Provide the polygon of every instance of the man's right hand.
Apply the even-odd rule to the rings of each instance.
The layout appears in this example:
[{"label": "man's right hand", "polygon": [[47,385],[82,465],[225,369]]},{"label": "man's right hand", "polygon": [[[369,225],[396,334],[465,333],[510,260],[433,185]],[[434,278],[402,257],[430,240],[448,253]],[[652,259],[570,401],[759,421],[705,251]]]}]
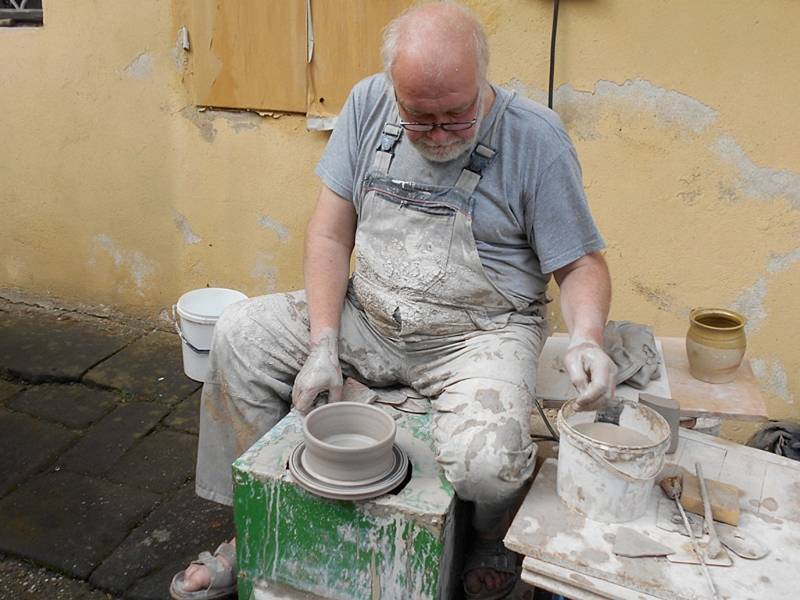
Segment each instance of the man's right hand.
[{"label": "man's right hand", "polygon": [[319,339],[311,344],[311,350],[306,361],[296,377],[292,392],[292,403],[299,412],[304,415],[310,411],[317,396],[324,392],[328,392],[330,402],[341,401],[343,380],[338,354],[338,336],[335,330],[329,329],[321,332]]}]

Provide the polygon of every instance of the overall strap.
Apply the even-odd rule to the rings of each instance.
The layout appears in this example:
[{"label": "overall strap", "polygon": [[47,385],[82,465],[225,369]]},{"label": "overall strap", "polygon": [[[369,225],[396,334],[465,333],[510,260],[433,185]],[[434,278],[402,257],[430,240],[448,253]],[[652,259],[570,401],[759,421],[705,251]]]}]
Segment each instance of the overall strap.
[{"label": "overall strap", "polygon": [[395,106],[390,119],[386,123],[381,134],[380,141],[373,162],[373,169],[387,176],[394,154],[394,148],[401,136],[403,131],[402,127],[394,122],[399,121],[399,114]]},{"label": "overall strap", "polygon": [[492,148],[496,146],[496,141],[499,123],[510,102],[515,97],[516,92],[512,91],[503,100],[500,106],[496,117],[489,133],[484,139],[489,138],[489,146],[479,142],[471,154],[468,165],[461,172],[455,186],[470,195],[475,191],[481,179],[483,170],[493,161],[496,156],[497,152]]}]

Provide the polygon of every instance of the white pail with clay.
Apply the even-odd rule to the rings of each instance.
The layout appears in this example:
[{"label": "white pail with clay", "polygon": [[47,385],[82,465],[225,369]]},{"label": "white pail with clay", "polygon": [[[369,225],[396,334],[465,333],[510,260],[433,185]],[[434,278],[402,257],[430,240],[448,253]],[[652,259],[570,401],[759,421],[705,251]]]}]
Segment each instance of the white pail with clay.
[{"label": "white pail with clay", "polygon": [[184,293],[173,307],[173,316],[177,331],[182,341],[182,351],[184,371],[187,376],[197,381],[206,381],[209,370],[209,353],[214,327],[223,310],[231,304],[247,298],[242,292],[224,288],[201,288]]},{"label": "white pail with clay", "polygon": [[621,523],[637,519],[646,512],[648,498],[656,478],[664,465],[665,456],[670,440],[670,430],[667,421],[655,411],[634,401],[624,399],[619,417],[619,427],[609,423],[595,423],[597,413],[593,411],[576,411],[576,401],[572,400],[564,404],[558,414],[557,423],[560,438],[557,468],[557,493],[566,504],[592,519],[608,523]]}]

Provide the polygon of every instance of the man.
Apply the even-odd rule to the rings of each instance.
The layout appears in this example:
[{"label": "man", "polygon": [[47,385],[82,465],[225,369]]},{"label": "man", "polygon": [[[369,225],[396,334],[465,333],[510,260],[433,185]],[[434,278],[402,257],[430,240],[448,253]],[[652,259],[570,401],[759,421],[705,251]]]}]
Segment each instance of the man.
[{"label": "man", "polygon": [[[537,361],[545,336],[543,310],[546,286],[552,273],[560,287],[562,312],[571,336],[565,363],[584,409],[597,408],[613,393],[615,365],[600,348],[611,294],[608,270],[599,251],[604,246],[587,209],[576,154],[556,114],[487,82],[488,52],[482,26],[466,8],[452,2],[435,2],[408,11],[387,27],[383,50],[385,73],[368,78],[354,87],[317,169],[323,185],[307,231],[305,250],[305,291],[246,300],[228,309],[217,324],[211,356],[213,379],[203,390],[197,474],[198,495],[231,504],[230,463],[284,416],[291,403],[305,414],[323,391],[334,401],[340,399],[343,372],[371,386],[407,385],[432,399],[432,423],[436,457],[459,497],[474,504],[475,543],[468,551],[464,582],[467,598],[500,598],[515,584],[516,558],[501,545],[521,490],[532,474],[536,450],[529,433]],[[219,553],[177,575],[172,590],[175,598],[189,598],[182,590],[231,586],[233,551],[225,544]],[[352,251],[357,261],[352,278],[348,278]]]}]

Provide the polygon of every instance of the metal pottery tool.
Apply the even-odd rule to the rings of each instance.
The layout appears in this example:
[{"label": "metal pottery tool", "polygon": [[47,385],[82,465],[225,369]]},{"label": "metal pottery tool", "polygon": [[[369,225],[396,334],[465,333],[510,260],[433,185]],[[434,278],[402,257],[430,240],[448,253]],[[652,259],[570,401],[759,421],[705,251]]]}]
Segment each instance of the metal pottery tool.
[{"label": "metal pottery tool", "polygon": [[716,558],[721,553],[722,549],[720,541],[715,528],[714,520],[710,497],[704,476],[701,464],[698,462],[695,463],[696,474],[698,478],[704,507],[704,513],[705,525],[709,535],[709,540],[706,551],[711,558]]},{"label": "metal pottery tool", "polygon": [[680,501],[681,489],[682,485],[680,476],[662,478],[659,484],[662,489],[668,497],[674,500],[679,510],[690,538],[694,551],[700,562],[704,575],[711,590],[713,600],[720,600],[718,592],[709,572],[704,556],[695,537],[683,507]]}]

